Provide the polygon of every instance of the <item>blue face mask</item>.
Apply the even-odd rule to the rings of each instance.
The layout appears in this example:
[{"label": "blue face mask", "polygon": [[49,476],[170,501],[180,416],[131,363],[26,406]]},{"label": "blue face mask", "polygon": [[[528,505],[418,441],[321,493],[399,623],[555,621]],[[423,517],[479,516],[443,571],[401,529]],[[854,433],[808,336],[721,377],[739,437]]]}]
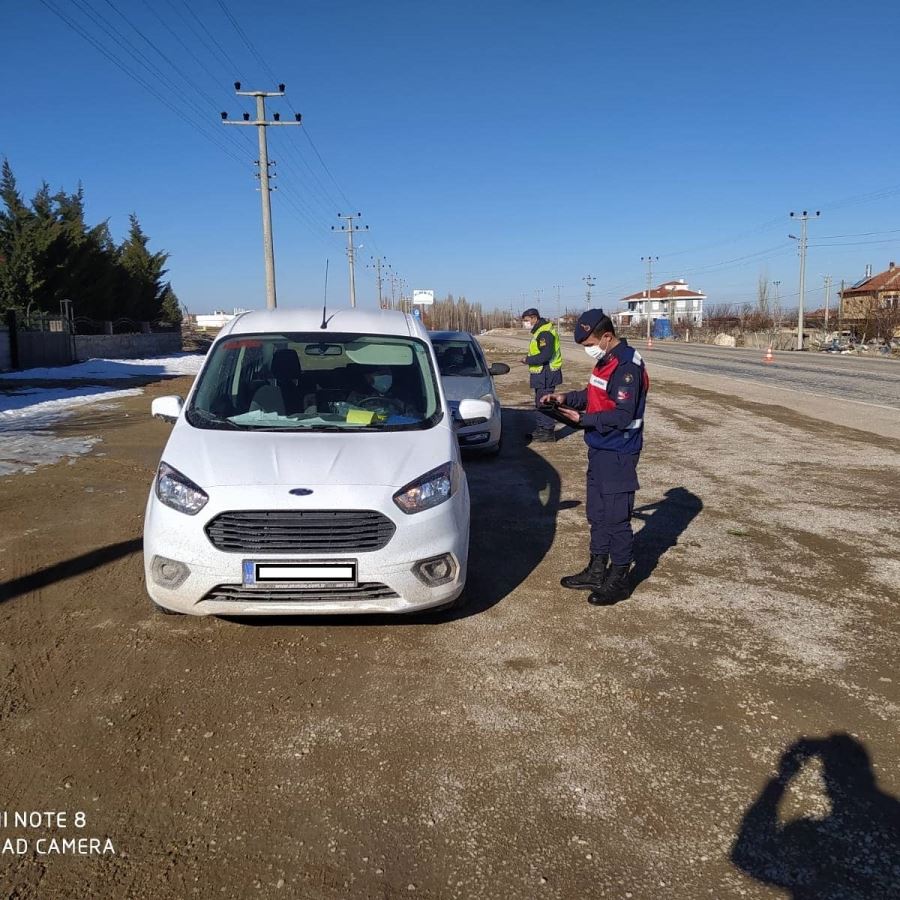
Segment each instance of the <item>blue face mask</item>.
[{"label": "blue face mask", "polygon": [[388,374],[386,375],[377,375],[372,377],[372,384],[375,390],[380,394],[384,394],[388,391],[392,384],[392,376]]}]

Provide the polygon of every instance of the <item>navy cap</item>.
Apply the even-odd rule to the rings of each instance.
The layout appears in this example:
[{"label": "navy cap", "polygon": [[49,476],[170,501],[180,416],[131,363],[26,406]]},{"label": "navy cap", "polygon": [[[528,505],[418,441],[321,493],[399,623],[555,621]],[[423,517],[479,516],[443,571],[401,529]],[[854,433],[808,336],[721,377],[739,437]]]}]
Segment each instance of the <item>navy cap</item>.
[{"label": "navy cap", "polygon": [[522,319],[533,316],[534,317],[540,319],[540,315],[539,311],[535,308],[529,308],[524,311],[521,316]]},{"label": "navy cap", "polygon": [[574,335],[575,341],[580,344],[584,342],[590,335],[594,329],[603,319],[608,318],[602,309],[590,309],[581,314],[575,326]]}]

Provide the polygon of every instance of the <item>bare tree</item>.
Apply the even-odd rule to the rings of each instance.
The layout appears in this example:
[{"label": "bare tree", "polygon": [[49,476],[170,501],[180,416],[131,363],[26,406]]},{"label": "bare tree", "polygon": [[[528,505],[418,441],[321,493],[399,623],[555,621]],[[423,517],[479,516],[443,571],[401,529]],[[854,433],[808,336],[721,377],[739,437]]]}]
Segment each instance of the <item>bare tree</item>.
[{"label": "bare tree", "polygon": [[763,316],[768,317],[769,311],[769,281],[766,273],[760,273],[758,277],[757,300],[757,304],[758,310]]}]

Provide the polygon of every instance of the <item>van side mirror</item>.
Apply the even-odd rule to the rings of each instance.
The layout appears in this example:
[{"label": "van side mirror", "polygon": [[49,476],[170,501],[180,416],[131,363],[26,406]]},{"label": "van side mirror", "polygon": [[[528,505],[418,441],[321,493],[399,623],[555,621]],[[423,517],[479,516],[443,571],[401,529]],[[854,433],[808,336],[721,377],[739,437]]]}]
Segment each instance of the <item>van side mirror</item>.
[{"label": "van side mirror", "polygon": [[510,371],[510,367],[504,363],[493,363],[489,369],[489,374],[492,376],[496,376],[508,374]]},{"label": "van side mirror", "polygon": [[168,422],[173,423],[177,420],[181,413],[184,405],[184,400],[181,396],[175,395],[169,395],[154,399],[151,404],[151,413],[153,417]]}]

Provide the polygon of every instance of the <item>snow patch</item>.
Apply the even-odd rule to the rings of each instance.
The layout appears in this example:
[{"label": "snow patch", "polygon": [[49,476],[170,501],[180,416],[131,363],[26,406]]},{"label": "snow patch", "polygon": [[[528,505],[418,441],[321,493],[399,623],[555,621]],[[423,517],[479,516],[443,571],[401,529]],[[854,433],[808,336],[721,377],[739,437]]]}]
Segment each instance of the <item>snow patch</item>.
[{"label": "snow patch", "polygon": [[36,368],[6,373],[1,376],[3,380],[49,380],[58,381],[96,379],[101,380],[115,380],[139,377],[154,377],[178,375],[194,375],[198,373],[205,359],[204,355],[191,353],[180,353],[169,356],[140,359],[93,359],[72,365],[44,368]]},{"label": "snow patch", "polygon": [[32,474],[38,466],[54,464],[87,453],[101,438],[92,436],[59,436],[51,429],[89,404],[92,411],[114,409],[115,405],[109,401],[142,394],[142,389],[111,390],[103,387],[86,387],[75,389],[33,389],[0,394],[0,478],[17,473]]}]

